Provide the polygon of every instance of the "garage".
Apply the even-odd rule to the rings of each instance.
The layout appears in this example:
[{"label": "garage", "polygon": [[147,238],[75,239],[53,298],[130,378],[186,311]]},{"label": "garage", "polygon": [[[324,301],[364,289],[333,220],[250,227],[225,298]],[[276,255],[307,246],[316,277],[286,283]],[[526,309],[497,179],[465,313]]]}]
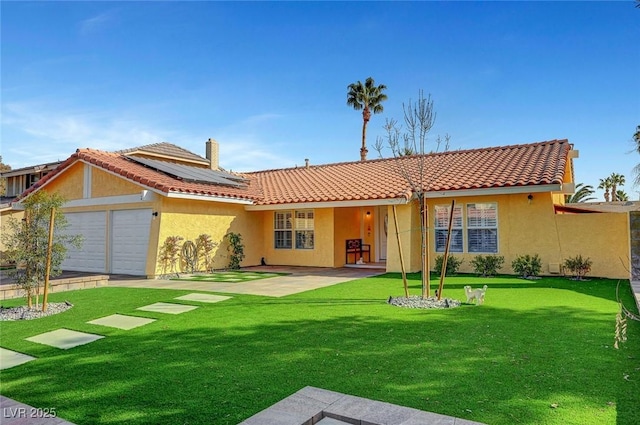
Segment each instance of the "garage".
[{"label": "garage", "polygon": [[106,273],[106,239],[107,231],[105,210],[96,212],[88,212],[66,213],[65,216],[69,225],[65,232],[70,235],[81,235],[83,239],[82,247],[78,248],[71,246],[67,246],[67,252],[65,261],[61,264],[62,270],[102,273]]},{"label": "garage", "polygon": [[101,273],[139,275],[146,275],[146,265],[152,213],[152,209],[136,209],[132,210],[101,211],[69,213],[65,214],[69,225],[66,233],[74,235],[80,234],[83,238],[83,243],[80,249],[71,246],[67,247],[67,257],[62,264],[62,270]]},{"label": "garage", "polygon": [[138,209],[136,210],[120,210],[111,212],[111,225],[112,229],[111,236],[111,274],[145,275],[150,232],[150,227],[152,216],[152,209]]}]

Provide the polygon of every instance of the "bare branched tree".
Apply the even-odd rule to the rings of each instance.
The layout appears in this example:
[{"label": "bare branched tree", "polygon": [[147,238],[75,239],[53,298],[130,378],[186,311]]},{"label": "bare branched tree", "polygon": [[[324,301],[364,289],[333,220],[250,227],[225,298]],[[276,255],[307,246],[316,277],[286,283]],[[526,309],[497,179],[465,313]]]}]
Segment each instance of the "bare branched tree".
[{"label": "bare branched tree", "polygon": [[[426,195],[432,182],[446,170],[445,161],[429,161],[429,170],[427,170],[427,146],[429,134],[434,125],[436,116],[431,95],[425,97],[423,91],[419,90],[418,100],[414,102],[410,100],[403,104],[404,127],[398,124],[397,120],[387,119],[384,127],[386,133],[385,137],[378,137],[374,146],[382,158],[384,149],[389,148],[395,160],[393,167],[395,172],[401,176],[407,183],[407,190],[411,192],[413,198],[417,199],[421,218],[420,230],[421,234],[421,240],[422,298],[430,297],[429,279],[430,275],[429,267],[428,224],[428,207]],[[440,136],[436,140],[436,147],[429,153],[437,153],[443,144],[448,151],[450,136],[446,135],[443,140]]]}]

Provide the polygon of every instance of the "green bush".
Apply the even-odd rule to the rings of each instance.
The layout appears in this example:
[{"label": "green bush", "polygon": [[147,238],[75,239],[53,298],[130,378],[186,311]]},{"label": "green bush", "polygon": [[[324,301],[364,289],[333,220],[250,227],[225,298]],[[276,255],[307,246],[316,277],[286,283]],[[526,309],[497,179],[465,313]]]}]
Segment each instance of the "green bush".
[{"label": "green bush", "polygon": [[226,235],[228,239],[229,244],[227,248],[229,252],[229,269],[239,269],[242,261],[245,257],[244,250],[244,245],[242,242],[242,238],[240,233],[231,232]]},{"label": "green bush", "polygon": [[592,260],[588,257],[584,258],[580,255],[575,256],[567,258],[564,262],[564,268],[570,271],[573,275],[576,280],[583,280],[587,273],[591,272]]},{"label": "green bush", "polygon": [[[447,259],[446,271],[445,274],[449,276],[457,273],[460,267],[464,260],[453,256],[449,255]],[[435,272],[439,275],[441,274],[443,261],[444,261],[444,255],[438,255],[435,259]]]},{"label": "green bush", "polygon": [[524,278],[538,276],[541,270],[542,266],[541,260],[537,253],[532,256],[528,255],[519,255],[512,263],[512,269],[518,274]]},{"label": "green bush", "polygon": [[483,277],[490,276],[497,274],[498,269],[502,268],[504,261],[504,257],[495,255],[477,255],[471,262],[475,272]]}]

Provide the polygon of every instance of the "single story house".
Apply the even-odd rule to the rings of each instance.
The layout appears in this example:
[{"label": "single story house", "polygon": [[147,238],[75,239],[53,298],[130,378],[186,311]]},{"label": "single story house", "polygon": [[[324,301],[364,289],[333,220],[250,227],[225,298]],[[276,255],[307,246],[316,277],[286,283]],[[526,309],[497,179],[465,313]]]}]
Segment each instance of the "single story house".
[{"label": "single story house", "polygon": [[[565,194],[574,192],[573,160],[579,154],[567,140],[552,140],[544,142],[361,161],[313,165],[235,174],[218,167],[218,143],[211,139],[206,144],[206,158],[166,142],[115,152],[80,148],[23,194],[23,198],[38,190],[58,192],[67,199],[64,210],[72,232],[84,235],[84,248],[69,251],[64,269],[101,273],[118,273],[156,277],[164,271],[158,253],[166,238],[175,235],[191,241],[204,232],[220,243],[214,257],[214,267],[223,269],[229,263],[224,236],[230,232],[240,233],[245,247],[243,266],[260,264],[337,267],[356,261],[356,255],[346,256],[346,240],[359,239],[371,249],[362,261],[381,265],[388,271],[400,271],[398,242],[402,245],[407,271],[419,271],[421,262],[420,211],[415,188],[425,193],[427,203],[431,268],[436,255],[444,251],[451,205],[455,201],[450,252],[464,260],[460,271],[472,272],[471,261],[478,254],[497,254],[505,257],[504,273],[511,272],[511,261],[521,254],[539,254],[543,262],[543,274],[561,274],[564,258],[580,254],[593,259],[592,275],[628,279],[631,254],[629,213],[576,214],[562,209]],[[397,229],[392,211],[397,211]]]}]

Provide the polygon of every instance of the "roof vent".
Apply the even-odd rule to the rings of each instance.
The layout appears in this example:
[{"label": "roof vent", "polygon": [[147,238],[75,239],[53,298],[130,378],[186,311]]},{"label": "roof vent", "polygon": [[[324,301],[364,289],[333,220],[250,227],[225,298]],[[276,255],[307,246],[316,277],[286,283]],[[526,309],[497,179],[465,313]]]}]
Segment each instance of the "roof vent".
[{"label": "roof vent", "polygon": [[307,158],[305,158],[305,168],[308,169],[309,169],[309,159]]}]

